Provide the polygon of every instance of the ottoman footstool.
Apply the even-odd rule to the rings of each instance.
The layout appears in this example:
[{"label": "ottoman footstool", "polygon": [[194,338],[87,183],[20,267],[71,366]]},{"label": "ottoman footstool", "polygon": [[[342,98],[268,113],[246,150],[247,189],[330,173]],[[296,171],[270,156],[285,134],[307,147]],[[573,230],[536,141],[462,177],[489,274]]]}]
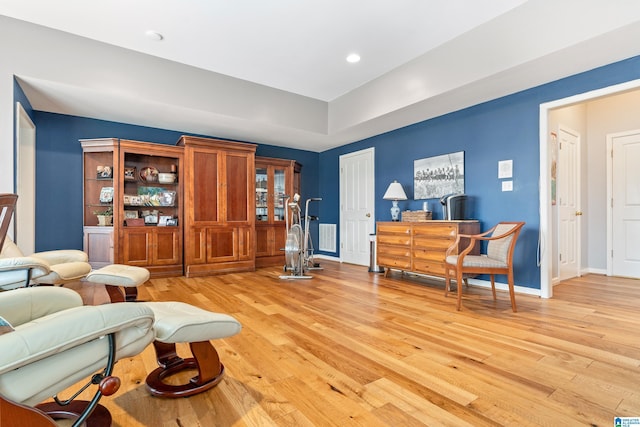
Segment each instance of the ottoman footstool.
[{"label": "ottoman footstool", "polygon": [[[137,287],[147,281],[150,276],[149,271],[145,268],[133,266],[117,264],[112,264],[90,272],[86,277],[86,281],[93,283],[104,284],[107,291],[112,302],[133,302],[137,300],[138,291]],[[124,293],[120,289],[124,289]]]},{"label": "ottoman footstool", "polygon": [[[154,349],[159,367],[149,374],[146,379],[147,388],[152,395],[172,398],[189,396],[203,392],[212,388],[220,382],[224,374],[224,365],[220,362],[219,355],[210,340],[229,337],[239,333],[242,327],[236,319],[229,315],[211,312],[185,303],[177,302],[148,302],[144,304],[153,310],[155,317],[154,329],[155,333]],[[162,379],[186,370],[197,370],[197,374],[186,383],[179,385],[166,384]],[[178,356],[176,352],[176,343],[189,343],[193,357],[185,359]]]}]

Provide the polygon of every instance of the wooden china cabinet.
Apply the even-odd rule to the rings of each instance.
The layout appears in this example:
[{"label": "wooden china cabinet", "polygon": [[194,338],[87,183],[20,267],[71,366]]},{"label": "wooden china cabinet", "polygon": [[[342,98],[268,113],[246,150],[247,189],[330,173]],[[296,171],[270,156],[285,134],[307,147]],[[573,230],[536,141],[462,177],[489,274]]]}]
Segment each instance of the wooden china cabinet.
[{"label": "wooden china cabinet", "polygon": [[285,196],[292,198],[295,193],[300,191],[300,165],[293,160],[256,157],[255,189],[256,217],[255,227],[256,235],[256,267],[284,264],[285,260],[284,251],[286,236],[286,217],[289,213],[286,204]]},{"label": "wooden china cabinet", "polygon": [[251,144],[190,136],[182,136],[176,145],[184,148],[185,168],[185,228],[184,263],[186,276],[190,277],[237,271],[255,271],[255,144]]},{"label": "wooden china cabinet", "polygon": [[[168,145],[111,138],[81,140],[84,164],[84,248],[93,267],[98,268],[111,262],[144,267],[148,269],[153,277],[183,275],[182,245],[183,241],[183,148]],[[99,226],[95,212],[109,206],[113,208],[113,220],[111,226]]]}]

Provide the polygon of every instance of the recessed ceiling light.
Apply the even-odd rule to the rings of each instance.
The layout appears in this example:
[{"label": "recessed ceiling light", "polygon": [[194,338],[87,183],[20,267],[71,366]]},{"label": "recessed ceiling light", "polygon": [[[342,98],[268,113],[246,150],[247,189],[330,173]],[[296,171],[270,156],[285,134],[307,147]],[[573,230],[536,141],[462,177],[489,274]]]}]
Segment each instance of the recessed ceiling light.
[{"label": "recessed ceiling light", "polygon": [[346,59],[348,63],[355,63],[359,62],[361,58],[360,57],[358,54],[354,53],[350,54],[349,54]]},{"label": "recessed ceiling light", "polygon": [[148,30],[145,34],[147,37],[148,38],[155,41],[162,41],[164,37],[163,36],[163,35],[157,32],[152,30]]}]

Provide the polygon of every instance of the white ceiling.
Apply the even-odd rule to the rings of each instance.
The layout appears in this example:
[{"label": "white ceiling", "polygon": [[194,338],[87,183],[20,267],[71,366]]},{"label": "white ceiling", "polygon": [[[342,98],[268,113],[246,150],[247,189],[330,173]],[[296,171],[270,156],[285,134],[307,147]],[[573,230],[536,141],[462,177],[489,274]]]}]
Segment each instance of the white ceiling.
[{"label": "white ceiling", "polygon": [[[57,51],[58,64],[15,71],[35,109],[317,151],[322,151],[640,53],[640,44],[634,43],[640,33],[640,2],[619,0],[233,0],[111,0],[105,3],[82,0],[1,0],[0,14],[26,22],[10,21],[42,50],[42,57]],[[354,51],[363,58],[358,64],[346,63],[345,57]],[[152,40],[144,34],[150,30],[163,34],[163,41]]]}]

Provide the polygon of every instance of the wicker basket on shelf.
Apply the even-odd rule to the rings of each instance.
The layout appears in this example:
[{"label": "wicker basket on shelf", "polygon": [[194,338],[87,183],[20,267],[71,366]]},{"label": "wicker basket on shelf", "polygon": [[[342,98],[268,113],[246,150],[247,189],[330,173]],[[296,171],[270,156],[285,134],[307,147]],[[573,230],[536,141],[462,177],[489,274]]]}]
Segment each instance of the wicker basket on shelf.
[{"label": "wicker basket on shelf", "polygon": [[404,222],[414,222],[427,221],[432,219],[432,212],[420,210],[416,211],[407,211],[409,210],[401,212],[401,220]]}]

